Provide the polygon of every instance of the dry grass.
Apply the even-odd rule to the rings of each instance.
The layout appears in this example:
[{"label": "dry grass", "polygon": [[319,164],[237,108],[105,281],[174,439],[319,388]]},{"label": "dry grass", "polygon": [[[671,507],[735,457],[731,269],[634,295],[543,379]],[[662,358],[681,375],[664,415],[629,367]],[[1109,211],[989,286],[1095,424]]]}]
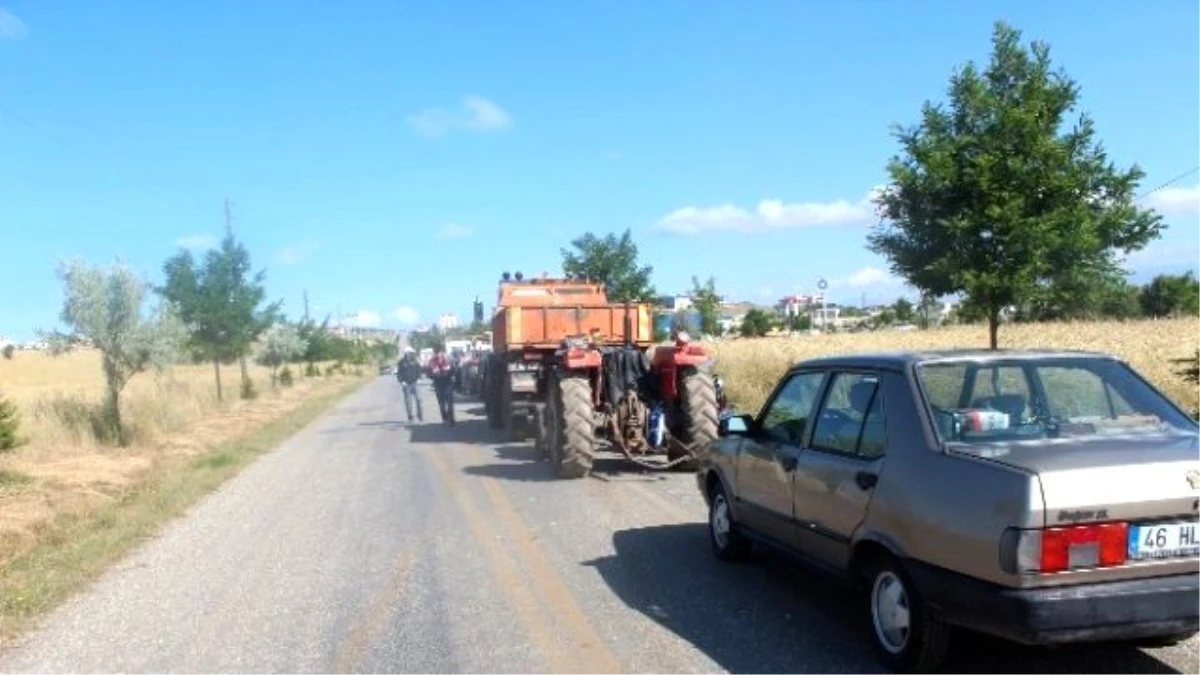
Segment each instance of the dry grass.
[{"label": "dry grass", "polygon": [[240,401],[238,367],[223,367],[225,402],[217,401],[212,365],[179,366],[158,378],[150,372],[135,376],[122,394],[122,414],[134,440],[127,447],[115,447],[98,442],[93,427],[104,391],[98,352],[82,350],[57,357],[35,352],[17,352],[12,360],[0,361],[0,394],[17,404],[21,417],[21,435],[29,440],[24,446],[0,457],[0,565],[52,535],[51,523],[65,515],[82,516],[114,503],[121,495],[155,477],[158,470],[179,460],[211,452],[216,447],[252,432],[302,406],[306,402],[342,388],[357,376],[341,376],[305,378],[294,365],[295,387],[271,389],[268,370],[253,365],[250,370],[259,398]]},{"label": "dry grass", "polygon": [[[973,348],[987,347],[987,326],[956,326],[925,331],[886,331],[783,338],[742,339],[716,343],[711,346],[716,359],[715,370],[724,379],[731,402],[744,412],[757,411],[781,374],[794,362],[811,357],[869,351],[913,350],[962,347]],[[1080,349],[1112,353],[1123,358],[1187,410],[1196,410],[1198,397],[1197,386],[1187,382],[1174,372],[1180,367],[1171,360],[1193,356],[1200,341],[1200,317],[1154,321],[1003,325],[1000,334],[1000,348],[1051,348]]]}]

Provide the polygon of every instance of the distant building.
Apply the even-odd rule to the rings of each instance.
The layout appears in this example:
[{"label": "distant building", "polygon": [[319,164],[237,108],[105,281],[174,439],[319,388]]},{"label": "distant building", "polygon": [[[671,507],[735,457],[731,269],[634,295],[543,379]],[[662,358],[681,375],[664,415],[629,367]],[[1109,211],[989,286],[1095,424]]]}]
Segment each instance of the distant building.
[{"label": "distant building", "polygon": [[694,303],[690,296],[682,295],[671,295],[669,296],[661,296],[655,300],[655,304],[662,309],[669,312],[673,312],[691,309]]},{"label": "distant building", "polygon": [[450,313],[441,315],[437,320],[436,324],[439,329],[444,332],[450,330],[455,329],[459,327],[459,321],[457,316]]}]

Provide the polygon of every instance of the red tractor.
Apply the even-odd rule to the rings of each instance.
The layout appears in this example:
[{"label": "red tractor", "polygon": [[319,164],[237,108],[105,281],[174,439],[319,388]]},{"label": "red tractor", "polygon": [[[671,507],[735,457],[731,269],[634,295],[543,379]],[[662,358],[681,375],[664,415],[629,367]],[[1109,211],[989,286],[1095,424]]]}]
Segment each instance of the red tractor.
[{"label": "red tractor", "polygon": [[718,403],[713,378],[706,368],[707,351],[681,333],[672,344],[654,347],[649,303],[608,303],[603,285],[587,281],[557,279],[525,280],[508,278],[501,283],[500,301],[493,319],[493,349],[485,375],[484,398],[491,425],[506,428],[512,441],[521,437],[521,416],[530,419],[538,449],[552,462],[559,478],[581,478],[589,473],[602,441],[607,441],[630,461],[647,468],[695,470],[697,456],[717,437]]}]

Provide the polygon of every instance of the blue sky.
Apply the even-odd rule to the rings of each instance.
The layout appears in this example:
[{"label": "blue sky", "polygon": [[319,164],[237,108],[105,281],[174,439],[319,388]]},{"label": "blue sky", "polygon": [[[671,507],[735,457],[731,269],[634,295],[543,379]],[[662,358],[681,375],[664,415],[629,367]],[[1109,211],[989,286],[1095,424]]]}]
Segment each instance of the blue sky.
[{"label": "blue sky", "polygon": [[[993,20],[1004,19],[1052,46],[1052,56],[1082,85],[1082,99],[1115,163],[1144,167],[1146,191],[1200,164],[1199,12],[1195,0],[1026,2],[768,0],[752,3],[659,0],[636,2],[198,2],[117,3],[111,0],[0,0],[0,334],[21,340],[56,323],[61,300],[56,261],[73,255],[103,263],[120,256],[152,281],[180,244],[201,248],[222,233],[222,200],[232,199],[236,230],[268,277],[269,292],[298,316],[306,288],[314,311],[358,314],[358,322],[397,327],[452,311],[466,319],[476,294],[490,306],[501,271],[558,272],[561,248],[581,233],[632,230],[661,291],[686,291],[692,275],[714,275],[727,296],[765,302],[829,278],[832,298],[850,302],[891,300],[905,290],[863,246],[872,217],[862,200],[885,179],[885,161],[897,150],[888,126],[915,121],[923,99],[940,99],[952,70],[967,59],[986,61]],[[1195,173],[1147,199],[1168,217],[1165,238],[1129,261],[1138,278],[1197,267],[1199,176]]]}]

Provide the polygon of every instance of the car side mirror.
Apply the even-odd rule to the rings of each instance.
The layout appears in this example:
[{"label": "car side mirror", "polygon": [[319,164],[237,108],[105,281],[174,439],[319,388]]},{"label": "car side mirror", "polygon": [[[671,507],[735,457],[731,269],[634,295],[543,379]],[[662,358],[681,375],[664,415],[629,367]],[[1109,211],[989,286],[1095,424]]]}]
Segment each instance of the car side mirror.
[{"label": "car side mirror", "polygon": [[749,435],[753,424],[752,418],[747,414],[730,416],[720,420],[718,427],[718,436],[745,436]]}]

